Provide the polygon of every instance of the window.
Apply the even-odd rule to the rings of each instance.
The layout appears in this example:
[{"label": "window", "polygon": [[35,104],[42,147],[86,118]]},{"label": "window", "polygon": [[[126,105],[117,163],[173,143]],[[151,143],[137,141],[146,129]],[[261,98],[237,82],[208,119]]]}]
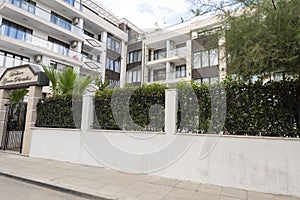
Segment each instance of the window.
[{"label": "window", "polygon": [[71,25],[72,21],[52,11],[51,12],[51,16],[50,21],[55,24],[68,30],[71,30]]},{"label": "window", "polygon": [[56,39],[49,36],[48,38],[48,42],[49,41],[53,44],[52,49],[54,52],[64,55],[69,55],[69,44],[68,44]]},{"label": "window", "polygon": [[179,65],[181,66],[176,66],[176,78],[186,77],[186,65]]},{"label": "window", "polygon": [[204,77],[206,78],[197,79],[193,81],[203,84],[213,84],[219,81],[219,78],[217,77]]},{"label": "window", "polygon": [[20,8],[33,14],[35,13],[35,11],[36,3],[30,0],[8,0],[6,1]]},{"label": "window", "polygon": [[74,7],[75,1],[76,0],[64,0],[64,1]]},{"label": "window", "polygon": [[138,70],[133,70],[127,71],[127,75],[126,78],[127,78],[126,82],[128,83],[132,83],[141,82],[141,71],[140,69]]},{"label": "window", "polygon": [[84,34],[90,37],[94,38],[94,34],[84,29],[83,32],[84,30]]},{"label": "window", "polygon": [[136,50],[138,51],[129,52],[129,59],[128,63],[130,64],[133,63],[140,62],[142,58],[142,51],[140,50]]},{"label": "window", "polygon": [[50,62],[50,66],[59,71],[63,71],[68,67],[70,67],[68,65],[64,64],[51,60]]},{"label": "window", "polygon": [[0,66],[6,67],[10,67],[22,65],[29,63],[30,59],[27,57],[22,56],[17,54],[12,53],[0,50]]},{"label": "window", "polygon": [[166,58],[166,49],[158,49],[160,50],[156,50],[154,51],[154,55],[153,59],[156,60],[164,58]]},{"label": "window", "polygon": [[119,73],[120,71],[120,61],[109,58],[107,58],[106,65],[106,69]]},{"label": "window", "polygon": [[219,56],[218,53],[218,49],[216,48],[212,49],[206,50],[195,52],[194,51],[193,58],[193,68],[198,68],[205,67],[214,66],[218,65]]},{"label": "window", "polygon": [[120,42],[116,40],[109,36],[108,35],[107,42],[107,48],[115,52],[120,53]]},{"label": "window", "polygon": [[3,26],[1,34],[5,35],[12,38],[23,41],[31,41],[32,32],[33,32],[32,30],[5,19],[3,19],[2,22],[2,26]]}]

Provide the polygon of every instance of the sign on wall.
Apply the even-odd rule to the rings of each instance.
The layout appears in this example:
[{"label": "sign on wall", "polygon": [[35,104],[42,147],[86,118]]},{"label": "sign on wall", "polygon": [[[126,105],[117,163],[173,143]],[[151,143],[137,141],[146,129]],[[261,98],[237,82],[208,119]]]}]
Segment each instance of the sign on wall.
[{"label": "sign on wall", "polygon": [[45,86],[49,84],[49,81],[46,75],[43,71],[39,66],[31,65],[24,65],[22,66],[7,68],[6,70],[3,74],[0,79],[0,89],[10,89],[23,88],[35,85],[38,86]]}]

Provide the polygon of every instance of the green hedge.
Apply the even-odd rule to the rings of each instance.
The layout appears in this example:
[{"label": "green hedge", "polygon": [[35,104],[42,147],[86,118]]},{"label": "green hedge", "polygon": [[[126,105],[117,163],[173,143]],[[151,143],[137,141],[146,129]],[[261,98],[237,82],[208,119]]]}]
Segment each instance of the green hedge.
[{"label": "green hedge", "polygon": [[[136,131],[140,130],[149,131],[162,131],[164,128],[164,118],[165,96],[165,91],[166,87],[162,85],[156,84],[152,84],[150,85],[145,85],[137,88],[133,87],[126,87],[121,89],[98,91],[96,95],[95,102],[96,119],[94,127],[99,129],[116,130],[132,130]],[[113,114],[112,104],[114,105],[113,107],[117,116]],[[132,125],[134,124],[129,122],[132,120],[138,126]],[[114,97],[112,102],[112,96]]]},{"label": "green hedge", "polygon": [[[177,85],[179,102],[178,121],[178,132],[214,133],[223,130],[224,134],[245,135],[280,136],[300,137],[300,96],[299,87],[297,90],[297,81],[288,80],[279,82],[270,82],[263,84],[261,82],[251,83],[246,83],[231,81],[222,82],[222,89],[217,85],[210,87],[193,83],[192,88],[186,84],[182,83]],[[165,86],[157,84],[145,85],[137,88],[131,87],[127,87],[119,89],[110,89],[97,92],[95,99],[95,115],[94,128],[113,130],[158,131],[164,131]],[[76,112],[72,113],[72,97],[57,97],[43,99],[38,105],[37,110],[38,112],[36,126],[64,128],[76,128],[75,122],[80,123],[82,102],[80,98],[75,101],[77,105]],[[191,101],[191,95],[196,95],[196,102],[199,106],[198,114],[198,118],[192,115],[196,108],[195,103]],[[211,94],[218,95],[214,99],[215,103],[224,107],[211,107]],[[211,115],[212,111],[220,115],[212,119]],[[226,116],[225,123],[220,119],[222,115]],[[112,107],[118,115],[114,117]],[[226,94],[225,99],[221,98]]]},{"label": "green hedge", "polygon": [[59,96],[57,97],[44,98],[40,101],[37,106],[37,117],[36,126],[39,127],[64,128],[80,128],[81,120],[82,104],[82,100],[80,97],[72,98],[72,96]]},{"label": "green hedge", "polygon": [[[300,110],[299,103],[300,98],[299,89],[297,92],[297,81],[286,80],[286,81],[262,83],[263,82],[250,83],[246,83],[231,81],[226,81],[220,85],[211,86],[192,84],[193,90],[196,94],[199,106],[199,117],[197,130],[193,129],[194,120],[188,116],[188,111],[192,111],[193,108],[186,105],[180,105],[178,113],[178,132],[184,132],[213,133],[219,130],[223,130],[225,134],[240,135],[284,136],[295,137],[300,137],[300,125],[299,116]],[[189,91],[183,83],[177,86],[179,93],[179,99],[185,99],[190,97]],[[221,105],[219,108],[211,108],[211,94],[218,96],[214,99],[218,105]],[[222,106],[221,103],[224,92],[226,92],[226,104]],[[182,107],[187,107],[186,116],[181,116]],[[213,119],[210,117],[213,110],[220,115]],[[221,119],[222,114],[226,115],[225,124]],[[209,127],[212,120],[215,127]]]}]

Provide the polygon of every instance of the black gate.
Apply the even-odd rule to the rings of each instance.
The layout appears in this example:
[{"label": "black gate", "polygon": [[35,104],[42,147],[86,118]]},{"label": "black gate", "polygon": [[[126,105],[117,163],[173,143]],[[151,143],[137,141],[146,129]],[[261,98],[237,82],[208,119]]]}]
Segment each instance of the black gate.
[{"label": "black gate", "polygon": [[23,137],[25,127],[26,115],[27,107],[27,103],[23,102],[19,103],[13,104],[7,104],[6,111],[5,123],[6,127],[4,127],[4,131],[2,141],[2,145],[3,150],[20,151],[18,152],[22,153],[22,149]]}]

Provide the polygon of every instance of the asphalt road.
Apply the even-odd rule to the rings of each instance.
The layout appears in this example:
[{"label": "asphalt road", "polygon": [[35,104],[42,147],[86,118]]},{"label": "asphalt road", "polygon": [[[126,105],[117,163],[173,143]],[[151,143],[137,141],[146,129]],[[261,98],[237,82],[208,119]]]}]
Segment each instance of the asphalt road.
[{"label": "asphalt road", "polygon": [[54,200],[86,200],[88,199],[78,197],[70,194],[67,194],[42,187],[26,183],[12,179],[1,176],[0,177],[0,199],[3,200],[18,200],[22,199],[33,200],[45,200],[49,199]]}]

